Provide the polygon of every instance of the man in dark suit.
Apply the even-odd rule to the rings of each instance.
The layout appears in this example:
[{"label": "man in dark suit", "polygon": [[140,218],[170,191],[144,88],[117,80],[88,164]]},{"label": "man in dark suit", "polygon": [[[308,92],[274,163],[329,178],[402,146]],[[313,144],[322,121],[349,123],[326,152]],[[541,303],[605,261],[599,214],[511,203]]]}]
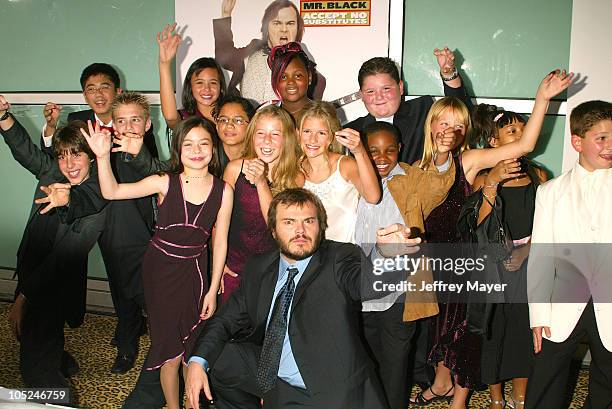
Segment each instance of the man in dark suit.
[{"label": "man in dark suit", "polygon": [[327,222],[324,207],[315,195],[303,189],[288,189],[277,195],[269,206],[268,221],[280,250],[255,257],[248,262],[240,288],[204,327],[188,366],[186,388],[190,400],[197,409],[199,393],[203,389],[208,400],[212,398],[205,367],[210,369],[209,375],[216,398],[217,409],[236,408],[260,408],[262,396],[264,408],[331,408],[372,409],[387,408],[384,395],[359,335],[359,313],[362,294],[362,272],[372,267],[355,245],[323,240]]},{"label": "man in dark suit", "polygon": [[[138,351],[138,340],[145,323],[142,313],[144,299],[140,267],[154,224],[153,201],[151,197],[111,202],[108,206],[107,223],[105,229],[98,242],[103,258],[118,322],[112,342],[118,349],[117,357],[111,369],[111,373],[122,374],[132,368]],[[96,123],[112,132],[119,131],[119,125],[113,123],[112,103],[116,95],[121,94],[119,75],[113,67],[104,63],[95,63],[86,67],[81,74],[80,82],[85,100],[92,109],[69,113],[67,121],[80,120]],[[128,163],[132,158],[130,154],[120,153],[112,153],[111,162],[117,180],[121,183],[135,182],[143,178]],[[49,147],[57,123],[61,106],[49,102],[42,111],[47,121],[43,133],[43,143]],[[138,131],[144,133],[144,145],[154,157],[158,156],[148,112],[146,112],[146,123],[141,121],[140,125],[142,129]]]},{"label": "man in dark suit", "polygon": [[[358,80],[363,102],[368,111],[368,115],[355,119],[344,126],[361,132],[368,125],[376,121],[385,121],[393,124],[400,130],[402,147],[399,161],[410,164],[421,159],[423,153],[424,139],[424,125],[428,112],[434,101],[431,96],[424,96],[406,101],[404,97],[404,85],[395,62],[387,57],[375,57],[363,63],[358,74]],[[454,54],[447,48],[434,50],[440,69],[440,75],[444,85],[444,96],[454,96],[461,100],[471,109],[472,105],[454,63]]]}]

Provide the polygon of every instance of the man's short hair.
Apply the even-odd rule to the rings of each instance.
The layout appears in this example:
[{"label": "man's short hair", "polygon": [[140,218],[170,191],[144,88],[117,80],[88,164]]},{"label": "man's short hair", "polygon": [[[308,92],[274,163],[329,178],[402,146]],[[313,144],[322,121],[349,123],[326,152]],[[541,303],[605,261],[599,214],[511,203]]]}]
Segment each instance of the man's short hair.
[{"label": "man's short hair", "polygon": [[85,68],[82,72],[80,79],[80,82],[82,90],[85,90],[85,85],[87,81],[91,76],[100,75],[104,75],[108,77],[114,85],[115,89],[120,88],[120,80],[119,75],[115,68],[108,64],[104,63],[93,63]]},{"label": "man's short hair", "polygon": [[88,125],[83,121],[79,120],[69,121],[66,125],[60,127],[53,136],[53,150],[56,157],[68,154],[76,154],[83,152],[87,154],[90,159],[96,158],[81,131],[81,129],[88,130]]},{"label": "man's short hair", "polygon": [[139,106],[143,111],[145,120],[150,119],[150,105],[146,97],[142,94],[135,92],[127,91],[122,93],[115,95],[111,105],[111,110],[113,119],[115,119],[115,113],[117,109],[121,106],[133,104]]},{"label": "man's short hair", "polygon": [[314,193],[302,188],[289,188],[277,194],[273,199],[269,207],[268,214],[268,224],[270,229],[274,230],[276,226],[277,209],[279,204],[287,206],[299,205],[297,206],[302,207],[308,202],[312,203],[316,208],[320,232],[324,232],[327,227],[327,215],[324,207],[321,201]]},{"label": "man's short hair", "polygon": [[580,137],[584,137],[589,130],[600,121],[608,120],[612,120],[612,103],[599,100],[592,100],[580,104],[573,109],[570,115],[570,127],[572,135],[577,135]]},{"label": "man's short hair", "polygon": [[381,132],[387,132],[392,135],[397,143],[401,143],[401,134],[398,128],[394,125],[385,121],[376,121],[366,126],[362,132],[364,137],[367,141],[368,136],[374,133]]},{"label": "man's short hair", "polygon": [[364,62],[360,68],[358,75],[358,79],[359,87],[362,87],[365,77],[378,74],[388,74],[395,82],[400,83],[400,75],[396,64],[391,58],[385,57],[375,57]]}]

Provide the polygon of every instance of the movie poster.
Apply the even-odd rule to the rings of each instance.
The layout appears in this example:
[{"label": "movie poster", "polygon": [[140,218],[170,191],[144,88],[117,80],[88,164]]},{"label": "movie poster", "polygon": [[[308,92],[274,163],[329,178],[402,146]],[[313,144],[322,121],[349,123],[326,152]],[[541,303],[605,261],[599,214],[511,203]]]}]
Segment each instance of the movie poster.
[{"label": "movie poster", "polygon": [[[348,96],[343,102],[355,99],[358,88],[357,76],[360,65],[373,56],[388,56],[389,40],[389,0],[377,0],[338,2],[299,0],[292,0],[305,22],[301,44],[317,65],[317,71],[325,77],[324,100],[332,101]],[[271,0],[175,0],[175,16],[184,40],[177,54],[177,95],[180,95],[184,75],[192,61],[203,56],[215,57],[215,52],[222,53],[227,50],[215,50],[215,34],[231,35],[235,49],[252,47],[255,41],[262,38],[262,18],[267,7],[271,4]],[[249,55],[239,54],[236,58],[246,65],[249,61]],[[230,82],[236,73],[226,69],[226,79]],[[226,16],[231,8],[231,18],[222,18],[224,7]],[[362,106],[361,102],[350,104],[359,110]],[[238,76],[245,74],[238,71]],[[234,64],[238,67],[243,64]]]}]

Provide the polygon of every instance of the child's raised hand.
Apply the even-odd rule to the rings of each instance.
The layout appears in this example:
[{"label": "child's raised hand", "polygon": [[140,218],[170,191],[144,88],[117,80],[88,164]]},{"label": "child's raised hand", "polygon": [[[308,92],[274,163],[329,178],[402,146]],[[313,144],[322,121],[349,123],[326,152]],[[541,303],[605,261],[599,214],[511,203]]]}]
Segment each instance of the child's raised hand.
[{"label": "child's raised hand", "polygon": [[45,118],[47,127],[54,129],[57,127],[58,120],[62,109],[62,106],[52,102],[48,102],[43,109],[43,114]]},{"label": "child's raised hand", "polygon": [[8,110],[9,110],[11,105],[10,104],[3,95],[0,95],[0,115],[2,115]]},{"label": "child's raised hand", "polygon": [[182,38],[179,34],[175,32],[177,26],[176,22],[171,25],[169,23],[165,26],[161,33],[157,32],[157,41],[159,48],[159,63],[169,63],[175,58],[177,51],[179,45],[182,40]]},{"label": "child's raised hand", "polygon": [[348,148],[353,155],[361,153],[365,151],[362,144],[361,139],[359,132],[350,128],[345,128],[335,132],[335,139],[342,145]]},{"label": "child's raised hand", "polygon": [[201,312],[200,317],[203,320],[209,319],[214,313],[216,309],[216,304],[217,292],[208,291],[204,298],[203,304]]},{"label": "child's raised hand", "polygon": [[572,82],[575,73],[568,73],[564,70],[555,69],[542,80],[538,88],[536,95],[536,99],[543,99],[548,101],[566,89]]},{"label": "child's raised hand", "polygon": [[454,71],[455,67],[455,62],[454,64],[455,57],[453,52],[446,46],[441,49],[435,48],[433,51],[434,55],[435,55],[440,68],[440,72],[446,75],[450,75]]},{"label": "child's raised hand", "polygon": [[462,132],[462,128],[448,128],[442,132],[438,132],[435,137],[435,141],[436,149],[438,153],[445,153],[451,151],[457,139],[457,134]]},{"label": "child's raised hand", "polygon": [[87,120],[89,133],[81,128],[81,132],[87,141],[90,147],[93,152],[98,158],[102,158],[110,155],[112,145],[110,132],[105,129],[100,131],[100,125],[96,122],[95,129],[92,124],[91,120]]},{"label": "child's raised hand", "polygon": [[113,143],[117,146],[112,147],[112,152],[124,152],[129,153],[135,156],[139,154],[142,148],[144,141],[144,137],[136,133],[126,132],[123,133],[115,132],[115,135],[113,139]]},{"label": "child's raised hand", "polygon": [[243,172],[245,174],[245,178],[252,184],[256,186],[262,184],[267,184],[267,164],[260,159],[256,158],[257,159],[246,160],[244,161]]},{"label": "child's raised hand", "polygon": [[36,204],[40,204],[49,203],[40,212],[40,214],[44,214],[52,210],[53,208],[65,206],[69,203],[70,192],[71,186],[69,183],[55,183],[48,186],[41,186],[40,188],[47,196],[43,198],[36,199],[35,202]]}]

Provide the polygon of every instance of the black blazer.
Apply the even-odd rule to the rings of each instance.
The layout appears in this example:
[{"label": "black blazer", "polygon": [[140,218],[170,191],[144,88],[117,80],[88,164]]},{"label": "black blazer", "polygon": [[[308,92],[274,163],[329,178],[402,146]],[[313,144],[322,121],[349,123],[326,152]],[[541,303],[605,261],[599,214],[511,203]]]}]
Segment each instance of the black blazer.
[{"label": "black blazer", "polygon": [[[33,205],[18,251],[16,273],[18,280],[16,295],[22,292],[29,302],[43,306],[58,302],[64,314],[65,319],[70,326],[75,327],[83,322],[85,307],[87,272],[87,256],[103,230],[106,218],[107,202],[102,196],[94,163],[91,169],[89,178],[78,185],[71,187],[69,206],[59,207],[46,214],[40,214],[41,205]],[[31,140],[25,129],[17,121],[9,130],[1,132],[15,159],[39,180],[39,184],[44,186],[58,182],[66,183],[67,181],[60,171],[56,159],[50,154],[39,149]],[[35,198],[45,197],[44,193],[37,189]]]},{"label": "black blazer", "polygon": [[[112,207],[127,216],[116,222],[121,225],[127,223],[131,229],[144,227],[150,236],[155,224],[154,204],[155,198],[151,196],[142,198],[127,200],[117,201],[113,203]],[[133,160],[132,155],[122,152],[111,153],[111,163],[115,177],[119,183],[132,183],[140,180],[144,177],[128,163]],[[153,126],[144,135],[144,145],[142,150],[148,150],[149,156],[157,157],[158,156],[153,133]],[[92,109],[74,112],[68,115],[68,121],[79,120],[86,122],[88,120],[95,121],[95,116]],[[136,225],[133,220],[129,222],[135,212],[129,208],[135,205],[144,224],[140,224]]]},{"label": "black blazer", "polygon": [[[372,267],[359,248],[355,245],[324,240],[315,253],[296,288],[292,306],[288,330],[293,353],[303,379],[318,408],[377,409],[387,407],[383,393],[360,337],[359,319],[361,306],[361,271]],[[274,251],[248,260],[240,287],[210,320],[204,327],[193,354],[205,358],[214,372],[214,364],[227,342],[248,342],[261,347],[264,339],[267,317],[270,310],[279,267],[279,251]]]},{"label": "black blazer", "polygon": [[[397,112],[393,115],[393,124],[398,128],[401,133],[401,138],[402,148],[400,154],[399,161],[410,164],[422,158],[424,146],[424,126],[427,115],[434,102],[433,96],[423,96],[408,101],[404,100],[401,102]],[[444,92],[445,96],[453,96],[463,101],[471,112],[473,106],[464,86],[457,88],[451,88],[444,83]],[[343,126],[362,132],[366,126],[377,120],[369,113],[367,115],[356,119]]]}]

